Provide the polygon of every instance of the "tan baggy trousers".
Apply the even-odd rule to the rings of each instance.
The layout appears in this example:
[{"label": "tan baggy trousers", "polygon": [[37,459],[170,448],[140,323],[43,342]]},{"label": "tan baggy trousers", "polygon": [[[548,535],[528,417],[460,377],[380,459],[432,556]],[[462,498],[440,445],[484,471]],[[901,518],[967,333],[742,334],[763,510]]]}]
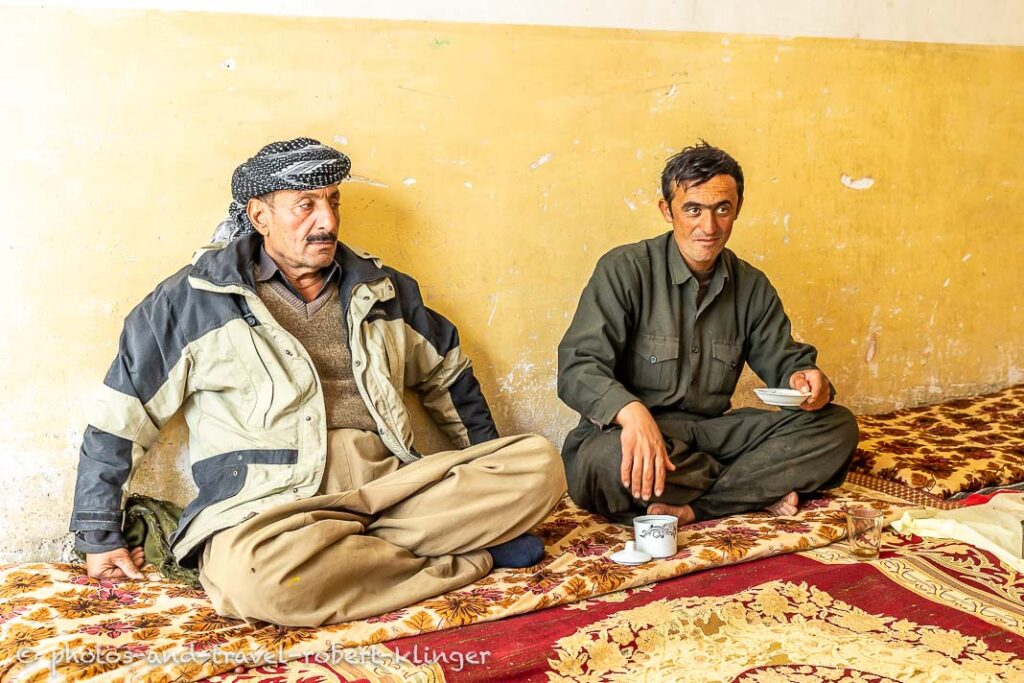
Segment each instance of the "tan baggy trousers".
[{"label": "tan baggy trousers", "polygon": [[544,437],[526,435],[500,438],[465,449],[435,453],[402,468],[375,433],[346,429],[329,431],[327,464],[319,495],[273,507],[209,539],[200,560],[200,580],[218,614],[249,620],[262,620],[281,625],[313,627],[379,615],[466,585],[488,574],[492,567],[491,555],[483,549],[524,534],[546,516],[567,488],[559,453]]}]

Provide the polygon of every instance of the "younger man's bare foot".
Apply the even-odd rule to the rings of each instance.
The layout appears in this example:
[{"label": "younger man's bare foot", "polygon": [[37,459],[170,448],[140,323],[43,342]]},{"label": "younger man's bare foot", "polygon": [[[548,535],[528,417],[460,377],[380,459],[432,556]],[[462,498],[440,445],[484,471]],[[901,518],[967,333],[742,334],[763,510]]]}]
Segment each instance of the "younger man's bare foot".
[{"label": "younger man's bare foot", "polygon": [[679,526],[686,525],[695,522],[695,515],[692,509],[689,505],[684,505],[676,506],[663,503],[653,503],[647,507],[647,514],[652,515],[671,515],[677,517]]},{"label": "younger man's bare foot", "polygon": [[796,514],[798,510],[798,496],[796,492],[790,492],[774,503],[766,507],[767,511],[777,516],[788,516]]}]

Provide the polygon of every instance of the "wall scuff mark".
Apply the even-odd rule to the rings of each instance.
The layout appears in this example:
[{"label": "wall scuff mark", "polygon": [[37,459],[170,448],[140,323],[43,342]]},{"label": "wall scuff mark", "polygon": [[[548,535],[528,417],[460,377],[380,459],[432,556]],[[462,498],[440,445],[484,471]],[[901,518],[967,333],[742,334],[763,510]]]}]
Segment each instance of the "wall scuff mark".
[{"label": "wall scuff mark", "polygon": [[547,163],[554,157],[551,153],[547,153],[538,158],[537,160],[530,164],[530,168],[534,170]]},{"label": "wall scuff mark", "polygon": [[874,183],[873,177],[868,176],[855,179],[846,174],[842,174],[840,178],[841,183],[847,188],[855,190],[866,190],[872,187]]},{"label": "wall scuff mark", "polygon": [[362,176],[353,174],[346,178],[344,182],[360,183],[376,187],[389,188],[388,184]]}]

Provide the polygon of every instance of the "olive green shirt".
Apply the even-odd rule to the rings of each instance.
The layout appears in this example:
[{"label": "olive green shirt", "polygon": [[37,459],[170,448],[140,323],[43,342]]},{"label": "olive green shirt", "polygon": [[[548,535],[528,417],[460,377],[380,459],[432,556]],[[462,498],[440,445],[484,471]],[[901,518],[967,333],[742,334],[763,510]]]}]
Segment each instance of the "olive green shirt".
[{"label": "olive green shirt", "polygon": [[727,412],[744,362],[770,387],[786,387],[793,372],[815,368],[817,352],[813,346],[793,341],[791,327],[778,295],[764,274],[726,248],[719,256],[705,294],[698,305],[698,280],[686,265],[671,233],[614,249],[601,258],[581,296],[575,315],[558,348],[558,397],[592,423],[607,427],[622,407],[638,399],[652,410],[677,410],[712,418]]}]

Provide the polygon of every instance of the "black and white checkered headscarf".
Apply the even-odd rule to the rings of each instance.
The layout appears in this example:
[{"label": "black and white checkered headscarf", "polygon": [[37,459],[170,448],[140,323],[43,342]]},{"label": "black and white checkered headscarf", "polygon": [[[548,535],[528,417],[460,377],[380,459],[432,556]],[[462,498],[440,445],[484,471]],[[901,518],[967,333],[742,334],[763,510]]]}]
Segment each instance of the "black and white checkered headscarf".
[{"label": "black and white checkered headscarf", "polygon": [[349,175],[351,161],[346,155],[313,139],[304,137],[269,144],[235,170],[232,177],[231,186],[233,200],[229,207],[228,216],[217,226],[211,242],[225,242],[233,240],[254,230],[246,212],[248,199],[279,190],[311,190],[337,184]]}]

